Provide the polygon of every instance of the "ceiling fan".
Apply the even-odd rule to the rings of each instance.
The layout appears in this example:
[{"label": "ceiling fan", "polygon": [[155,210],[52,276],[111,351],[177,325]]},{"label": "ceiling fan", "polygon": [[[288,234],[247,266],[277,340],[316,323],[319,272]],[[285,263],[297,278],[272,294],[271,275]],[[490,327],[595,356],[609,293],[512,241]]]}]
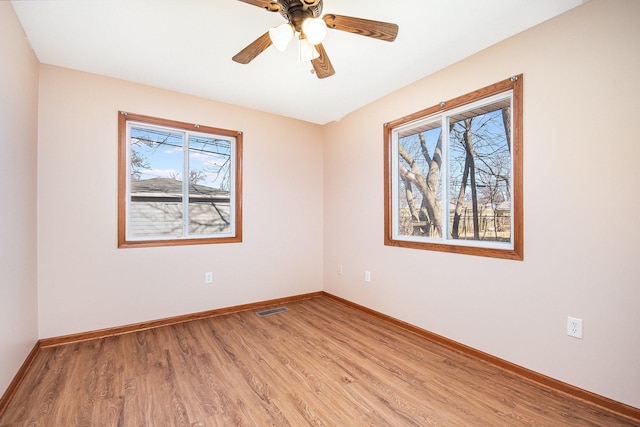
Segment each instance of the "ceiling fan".
[{"label": "ceiling fan", "polygon": [[278,50],[283,50],[291,39],[297,34],[299,41],[300,59],[310,59],[318,79],[322,79],[334,75],[335,71],[322,44],[327,28],[339,30],[370,37],[390,42],[394,41],[398,32],[398,25],[390,23],[383,22],[332,14],[326,14],[320,18],[323,6],[323,0],[238,0],[245,3],[260,7],[272,12],[278,12],[285,18],[287,22],[268,31],[247,46],[232,58],[236,63],[247,64],[273,44]]}]

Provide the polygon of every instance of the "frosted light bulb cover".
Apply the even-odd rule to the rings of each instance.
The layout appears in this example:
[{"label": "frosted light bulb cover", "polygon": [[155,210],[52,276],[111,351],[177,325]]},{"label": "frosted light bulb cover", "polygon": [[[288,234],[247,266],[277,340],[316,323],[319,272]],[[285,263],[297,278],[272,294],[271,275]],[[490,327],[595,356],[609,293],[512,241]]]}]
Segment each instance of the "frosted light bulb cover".
[{"label": "frosted light bulb cover", "polygon": [[312,45],[316,45],[322,42],[326,36],[327,28],[324,20],[320,18],[307,18],[302,25],[302,30],[307,39]]},{"label": "frosted light bulb cover", "polygon": [[289,23],[285,23],[270,29],[269,34],[271,40],[273,44],[278,50],[283,51],[285,50],[289,42],[293,38],[294,32],[293,27]]},{"label": "frosted light bulb cover", "polygon": [[319,57],[319,54],[314,45],[313,45],[305,38],[300,37],[299,42],[299,59],[301,62],[306,61],[310,61]]}]

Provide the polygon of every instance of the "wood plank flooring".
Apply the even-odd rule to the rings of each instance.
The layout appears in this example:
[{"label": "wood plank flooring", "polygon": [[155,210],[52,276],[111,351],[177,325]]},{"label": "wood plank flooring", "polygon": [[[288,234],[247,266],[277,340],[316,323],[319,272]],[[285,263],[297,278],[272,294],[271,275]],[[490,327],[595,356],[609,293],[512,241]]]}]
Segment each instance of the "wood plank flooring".
[{"label": "wood plank flooring", "polygon": [[0,426],[410,426],[636,426],[637,422],[556,392],[477,360],[470,358],[369,315],[323,297],[285,304],[289,311],[259,318],[252,310],[95,340],[42,349],[0,419]]}]

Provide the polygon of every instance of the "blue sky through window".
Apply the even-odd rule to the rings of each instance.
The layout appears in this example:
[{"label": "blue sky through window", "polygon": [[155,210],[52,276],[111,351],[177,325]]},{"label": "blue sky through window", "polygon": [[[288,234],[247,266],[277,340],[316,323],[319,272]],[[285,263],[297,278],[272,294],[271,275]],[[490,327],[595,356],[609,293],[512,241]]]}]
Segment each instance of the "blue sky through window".
[{"label": "blue sky through window", "polygon": [[[210,187],[228,190],[229,182],[231,146],[230,141],[212,136],[139,126],[131,126],[132,175],[133,179],[143,180],[155,178],[169,178],[182,181],[184,176],[188,175],[191,182]],[[184,172],[184,143],[189,140],[189,172]]]}]

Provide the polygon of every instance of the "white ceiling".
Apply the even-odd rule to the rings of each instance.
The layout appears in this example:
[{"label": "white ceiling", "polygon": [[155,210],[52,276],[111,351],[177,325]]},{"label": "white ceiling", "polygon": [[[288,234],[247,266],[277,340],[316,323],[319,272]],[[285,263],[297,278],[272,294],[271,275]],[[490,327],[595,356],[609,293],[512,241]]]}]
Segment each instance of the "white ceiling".
[{"label": "white ceiling", "polygon": [[324,0],[323,14],[330,13],[396,23],[400,26],[397,40],[391,43],[330,29],[323,44],[336,71],[334,76],[321,80],[311,73],[311,63],[298,63],[296,46],[292,42],[285,53],[278,51],[272,46],[246,66],[230,60],[235,54],[270,28],[284,22],[283,16],[237,0],[13,0],[12,4],[40,62],[122,79],[189,94],[320,124],[339,119],[362,106],[500,41],[585,2],[580,0]]}]

